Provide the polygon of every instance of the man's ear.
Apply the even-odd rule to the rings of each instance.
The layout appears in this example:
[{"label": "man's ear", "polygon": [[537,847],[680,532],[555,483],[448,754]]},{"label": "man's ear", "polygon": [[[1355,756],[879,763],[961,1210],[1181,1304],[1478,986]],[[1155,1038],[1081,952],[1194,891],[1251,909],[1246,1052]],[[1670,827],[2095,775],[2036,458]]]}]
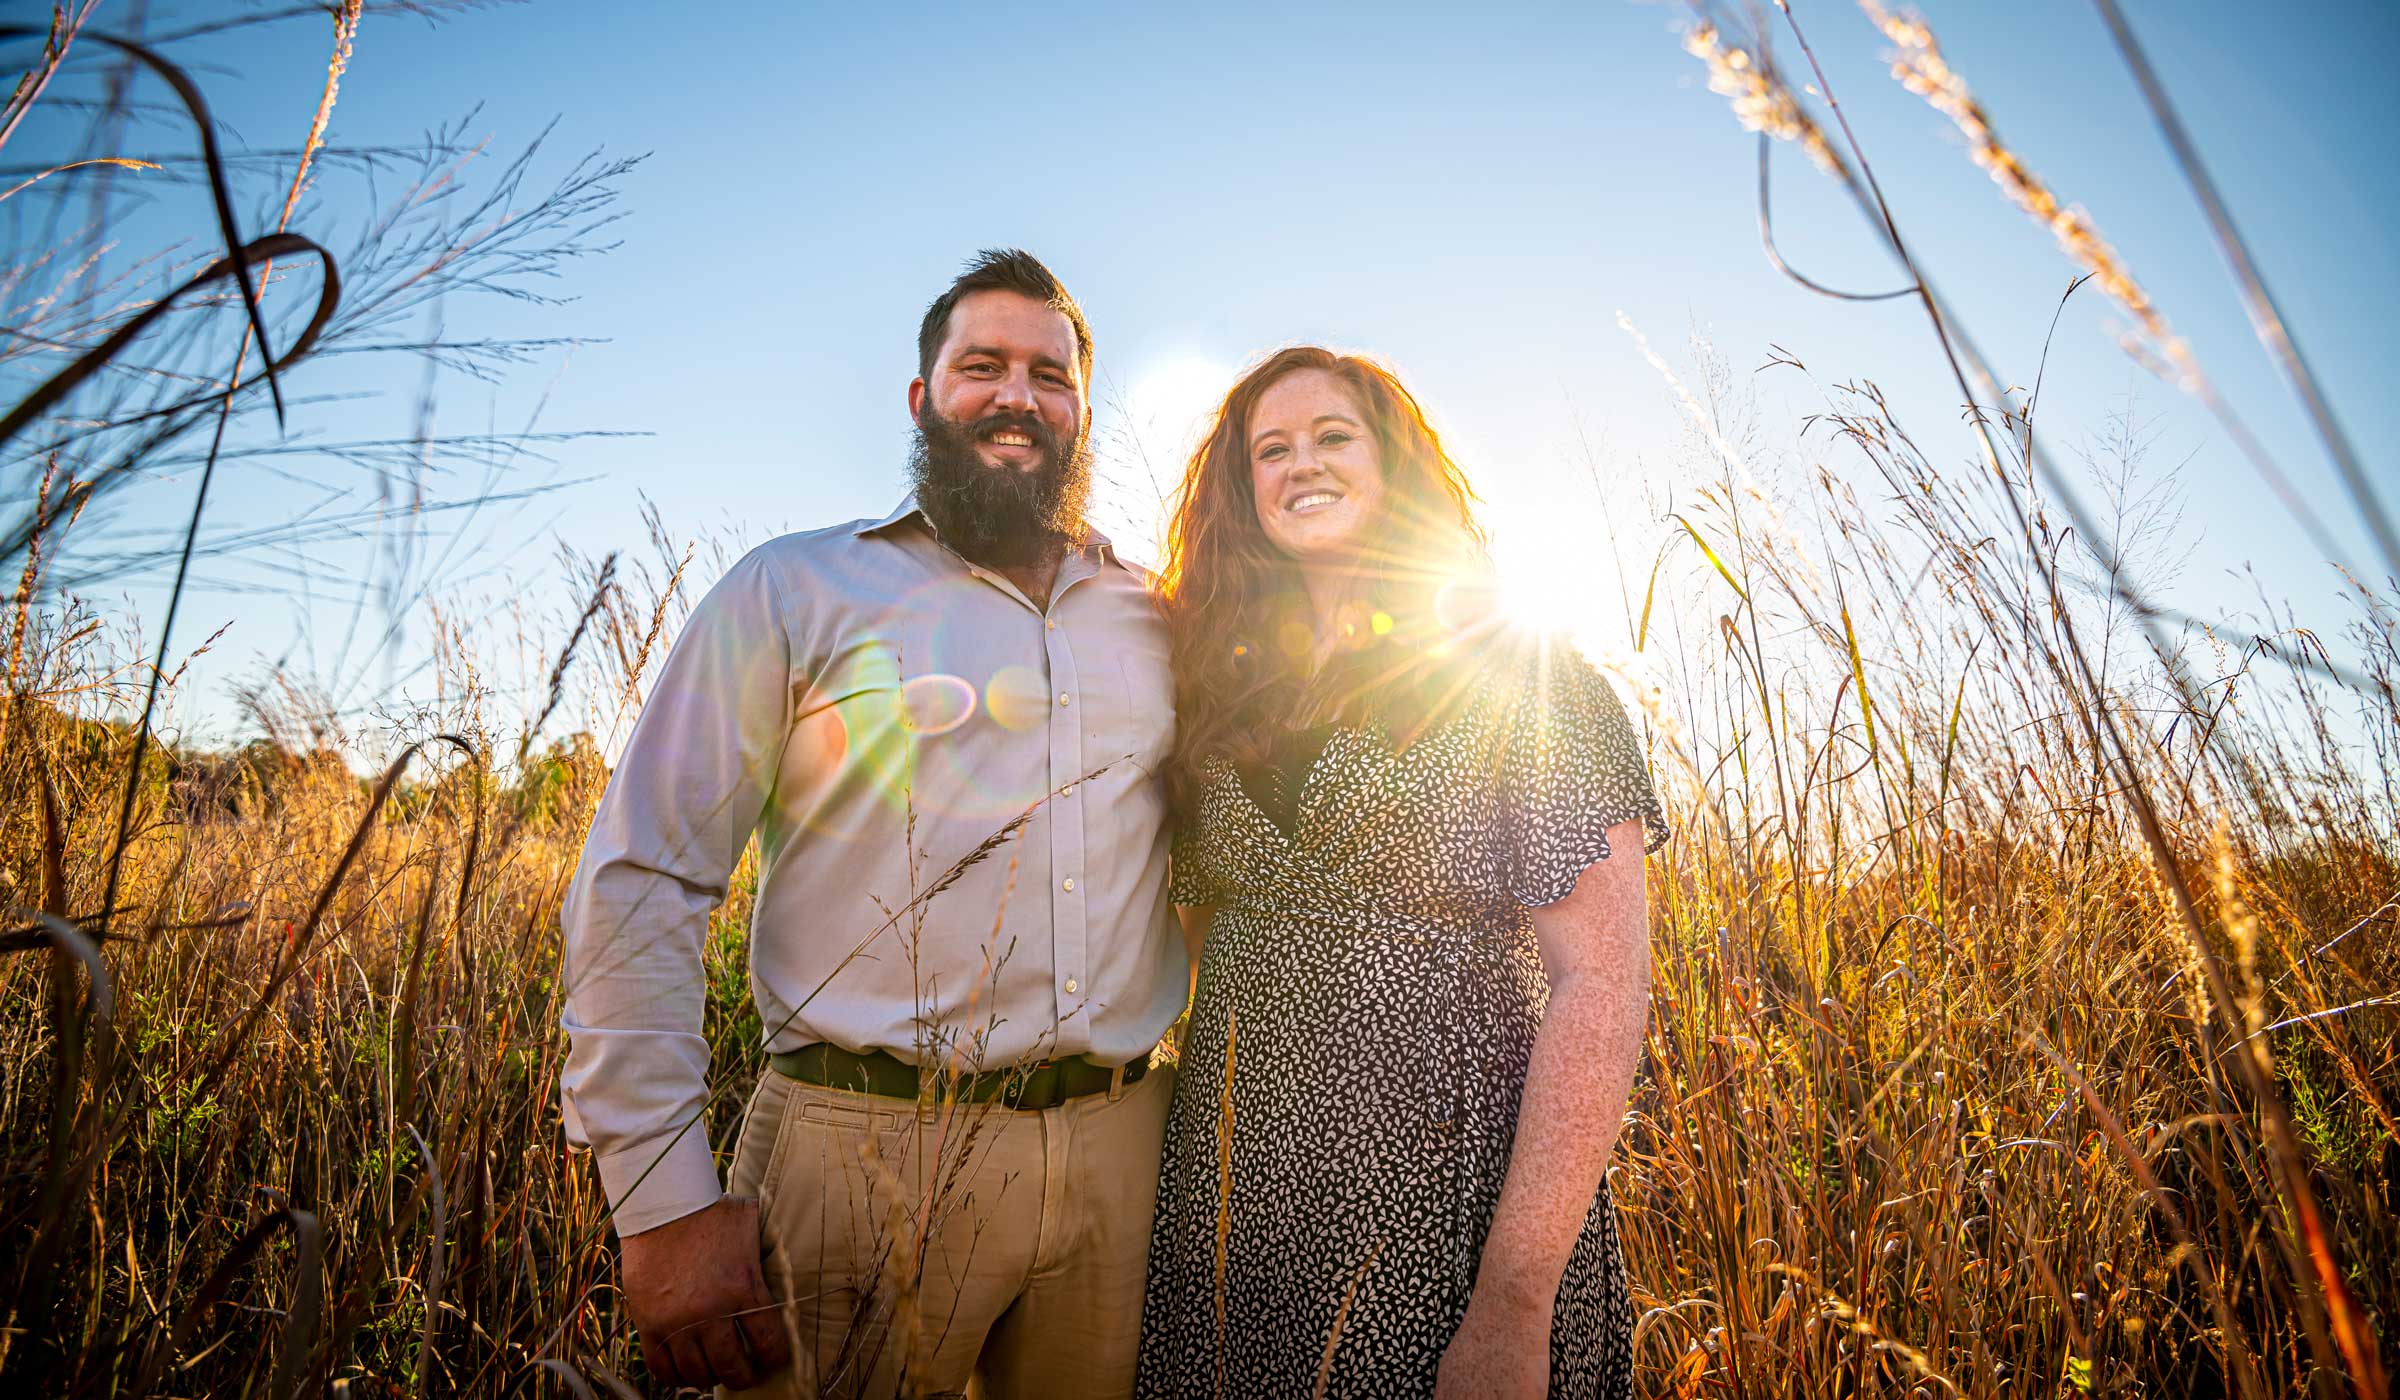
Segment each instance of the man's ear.
[{"label": "man's ear", "polygon": [[926,381],[921,377],[911,379],[907,392],[907,401],[910,418],[913,422],[922,416],[922,406],[927,389]]}]

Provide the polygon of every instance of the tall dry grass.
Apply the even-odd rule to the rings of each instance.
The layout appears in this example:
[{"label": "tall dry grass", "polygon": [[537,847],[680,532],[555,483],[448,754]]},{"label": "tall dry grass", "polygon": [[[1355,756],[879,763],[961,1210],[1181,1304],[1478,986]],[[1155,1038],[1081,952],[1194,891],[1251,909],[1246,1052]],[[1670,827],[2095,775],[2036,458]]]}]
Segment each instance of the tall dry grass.
[{"label": "tall dry grass", "polygon": [[[1921,278],[1918,295],[1982,408],[1979,438],[1921,436],[1868,384],[1828,384],[1808,425],[1765,425],[1721,363],[1659,364],[1692,418],[1687,493],[1654,542],[1595,501],[1593,532],[1627,531],[1636,565],[1622,595],[1595,581],[1594,609],[1621,607],[1678,837],[1652,864],[1654,1010],[1647,1063],[1614,1175],[1638,1311],[1641,1391],[1677,1395],[2378,1395],[2377,1343],[2400,1304],[2400,855],[2392,837],[2400,702],[2400,595],[2361,585],[2348,632],[2174,630],[2144,588],[2170,559],[2135,432],[2101,433],[2096,475],[2064,466],[2030,402],[1998,396]],[[446,700],[393,726],[417,745],[365,780],[353,768],[370,742],[299,698],[260,710],[277,740],[225,755],[143,743],[129,719],[164,666],[48,580],[80,530],[71,483],[47,485],[13,565],[0,787],[0,1287],[0,1383],[31,1394],[633,1394],[644,1379],[613,1285],[604,1200],[558,1130],[559,905],[605,772],[599,757],[670,637],[693,583],[690,548],[661,541],[653,567],[572,561],[584,610],[513,708],[489,689],[485,637],[445,632]],[[704,1130],[728,1154],[742,1087],[762,1068],[742,952],[755,870],[746,863],[709,931],[707,1033],[719,1096]],[[1822,144],[1821,165],[1877,208],[1864,151],[1841,150],[1731,28],[1709,42],[1751,107]],[[2059,488],[2099,490],[2105,509],[2070,508]]]},{"label": "tall dry grass", "polygon": [[[2387,1260],[2400,1257],[2400,1059],[2390,751],[2353,746],[2356,722],[2395,736],[2392,597],[2370,600],[2344,651],[2369,667],[2370,705],[2313,681],[2280,687],[2248,659],[2202,646],[2158,658],[2121,616],[2110,632],[2109,686],[2081,703],[2109,707],[2138,743],[2131,774],[2151,787],[2167,855],[2194,890],[2209,950],[2233,972],[2232,1016],[2211,1007],[2185,921],[2125,800],[2126,766],[2079,724],[2047,653],[2063,644],[2023,561],[1993,566],[1980,474],[1930,462],[1865,385],[1828,391],[1819,451],[1853,456],[1890,488],[1870,504],[1829,474],[1773,518],[1722,468],[1691,522],[1716,552],[1725,611],[1694,619],[1659,705],[1688,765],[1677,842],[1652,863],[1658,945],[1648,1068],[1616,1176],[1650,1385],[1672,1394],[2374,1394],[2310,1346],[2326,1312],[2310,1256],[2328,1257],[2379,1332],[2400,1300]],[[2254,1055],[2293,1116],[2323,1235],[2308,1240],[2277,1185],[2256,1100],[2231,1061]],[[2167,670],[2205,673],[2199,704],[2186,706]],[[2087,559],[2084,597],[2107,596]]]}]

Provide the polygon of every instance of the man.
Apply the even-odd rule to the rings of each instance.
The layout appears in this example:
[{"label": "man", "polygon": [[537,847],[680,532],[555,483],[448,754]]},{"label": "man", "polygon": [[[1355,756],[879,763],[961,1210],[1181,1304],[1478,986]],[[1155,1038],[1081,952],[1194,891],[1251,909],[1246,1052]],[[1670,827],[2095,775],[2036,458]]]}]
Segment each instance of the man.
[{"label": "man", "polygon": [[[916,425],[912,496],[887,517],[778,538],[746,555],[703,599],[667,660],[600,804],[564,909],[570,1053],[562,1082],[568,1133],[592,1146],[621,1241],[624,1295],[651,1370],[665,1382],[807,1396],[961,1391],[975,1378],[992,1398],[1128,1394],[1137,1348],[1151,1208],[1171,1076],[1147,1059],[1186,999],[1186,962],[1167,900],[1163,797],[1152,775],[1173,739],[1165,642],[1142,581],[1088,525],[1091,338],[1080,309],[1043,264],[1021,251],[986,251],[926,311],[907,403]],[[704,942],[753,830],[761,849],[749,948],[751,984],[772,1066],[754,1091],[724,1195],[705,1134]]]}]

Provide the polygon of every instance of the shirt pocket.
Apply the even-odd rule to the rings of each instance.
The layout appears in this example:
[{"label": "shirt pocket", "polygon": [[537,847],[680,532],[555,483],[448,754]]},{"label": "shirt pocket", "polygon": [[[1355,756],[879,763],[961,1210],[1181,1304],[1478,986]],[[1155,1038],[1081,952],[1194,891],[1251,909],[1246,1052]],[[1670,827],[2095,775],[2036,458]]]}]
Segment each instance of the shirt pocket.
[{"label": "shirt pocket", "polygon": [[1129,762],[1151,775],[1158,773],[1174,742],[1173,683],[1164,655],[1136,649],[1118,652],[1110,671],[1113,682],[1109,710],[1097,727],[1101,748],[1095,759],[1102,763]]}]

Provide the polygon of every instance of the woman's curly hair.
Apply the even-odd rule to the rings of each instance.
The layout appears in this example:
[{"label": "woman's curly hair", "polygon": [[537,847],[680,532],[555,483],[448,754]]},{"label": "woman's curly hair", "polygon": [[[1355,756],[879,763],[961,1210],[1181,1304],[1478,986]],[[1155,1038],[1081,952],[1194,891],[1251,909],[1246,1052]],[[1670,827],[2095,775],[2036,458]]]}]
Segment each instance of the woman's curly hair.
[{"label": "woman's curly hair", "polygon": [[[1421,730],[1455,688],[1444,661],[1460,653],[1461,632],[1488,615],[1488,541],[1474,514],[1475,495],[1415,399],[1391,371],[1367,358],[1301,345],[1271,353],[1234,383],[1186,466],[1168,533],[1157,587],[1169,630],[1179,729],[1168,782],[1177,811],[1191,813],[1206,761],[1220,757],[1240,767],[1266,762],[1279,733],[1297,723],[1378,719],[1403,741]],[[1310,369],[1330,374],[1352,393],[1379,448],[1384,478],[1383,509],[1364,563],[1368,579],[1352,644],[1312,674],[1316,626],[1298,568],[1264,533],[1257,511],[1248,445],[1252,415],[1265,391],[1287,376]]]}]

